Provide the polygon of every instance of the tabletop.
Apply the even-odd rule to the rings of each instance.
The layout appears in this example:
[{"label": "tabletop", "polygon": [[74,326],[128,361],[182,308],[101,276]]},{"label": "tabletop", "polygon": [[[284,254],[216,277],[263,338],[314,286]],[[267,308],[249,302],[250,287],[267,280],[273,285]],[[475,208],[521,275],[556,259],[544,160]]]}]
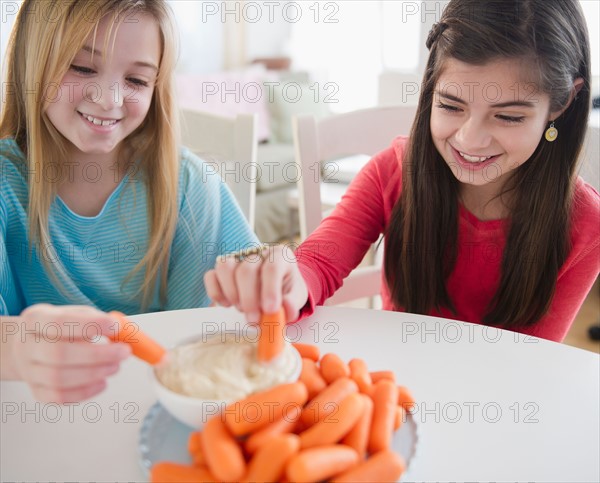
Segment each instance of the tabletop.
[{"label": "tabletop", "polygon": [[[417,402],[413,416],[420,433],[416,453],[402,481],[600,481],[600,417],[600,368],[599,355],[560,344],[489,327],[412,314],[321,306],[311,317],[287,328],[289,340],[316,343],[323,353],[334,352],[346,361],[355,357],[364,358],[370,370],[394,370],[398,383],[409,387]],[[3,381],[0,385],[2,416],[0,440],[0,480],[8,481],[145,481],[138,455],[139,432],[143,419],[156,400],[149,381],[149,367],[131,357],[109,381],[108,389],[92,400],[65,406],[35,402],[24,383]],[[233,309],[209,308],[148,314],[131,317],[145,331],[167,347],[192,334],[242,327],[244,317]]]}]

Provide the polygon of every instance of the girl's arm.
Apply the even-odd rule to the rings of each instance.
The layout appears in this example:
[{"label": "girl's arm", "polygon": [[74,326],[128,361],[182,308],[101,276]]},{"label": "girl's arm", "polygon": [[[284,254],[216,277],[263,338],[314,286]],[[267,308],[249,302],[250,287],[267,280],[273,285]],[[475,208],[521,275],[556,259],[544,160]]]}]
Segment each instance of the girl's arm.
[{"label": "girl's arm", "polygon": [[564,339],[585,299],[600,272],[600,197],[596,191],[580,179],[577,183],[572,211],[571,242],[571,250],[565,262],[559,272],[554,296],[548,313],[533,326],[520,331],[527,334],[559,342]]},{"label": "girl's arm", "polygon": [[309,292],[309,303],[303,311],[303,315],[309,315],[313,310],[315,305],[319,305],[333,295],[353,269],[357,267],[370,247],[384,231],[392,208],[400,193],[401,187],[401,171],[395,150],[391,148],[374,157],[358,174],[335,209],[301,245],[296,253],[300,270],[308,286]]},{"label": "girl's arm", "polygon": [[217,260],[215,268],[205,274],[205,285],[209,296],[214,302],[227,306],[233,305],[246,314],[248,322],[258,322],[260,312],[276,312],[282,304],[286,311],[288,321],[296,320],[302,308],[302,316],[309,314],[317,303],[321,303],[335,292],[349,273],[359,264],[367,250],[383,231],[387,220],[400,191],[401,181],[401,171],[396,150],[391,148],[374,157],[356,178],[335,210],[299,248],[294,255],[289,247],[276,247],[262,254],[240,261],[232,257]]}]

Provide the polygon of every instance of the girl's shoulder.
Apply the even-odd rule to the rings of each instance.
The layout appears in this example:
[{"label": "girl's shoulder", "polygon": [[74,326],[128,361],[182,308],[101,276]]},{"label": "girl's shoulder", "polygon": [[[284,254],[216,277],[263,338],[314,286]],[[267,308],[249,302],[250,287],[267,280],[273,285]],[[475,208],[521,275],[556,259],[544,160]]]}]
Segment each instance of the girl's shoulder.
[{"label": "girl's shoulder", "polygon": [[572,209],[572,234],[578,238],[585,238],[587,243],[600,243],[600,195],[591,185],[587,183],[580,177],[578,177],[575,185]]},{"label": "girl's shoulder", "polygon": [[[216,171],[216,168],[211,167],[211,165],[188,149],[188,148],[182,146],[180,149],[180,183],[183,188],[187,188],[191,185],[195,185],[199,182],[205,183],[209,182],[214,176],[211,175],[212,171]],[[219,175],[216,172],[213,174]]]},{"label": "girl's shoulder", "polygon": [[23,173],[25,166],[26,160],[25,156],[14,139],[10,138],[6,138],[4,139],[0,139],[0,184],[3,188],[0,192],[6,192],[5,190],[10,186],[26,183]]}]

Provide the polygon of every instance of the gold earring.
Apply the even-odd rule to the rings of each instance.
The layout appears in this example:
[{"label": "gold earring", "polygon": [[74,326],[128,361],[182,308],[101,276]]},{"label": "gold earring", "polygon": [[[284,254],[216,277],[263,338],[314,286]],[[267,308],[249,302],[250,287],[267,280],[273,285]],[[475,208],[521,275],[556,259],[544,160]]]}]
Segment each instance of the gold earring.
[{"label": "gold earring", "polygon": [[549,142],[554,142],[557,138],[558,134],[558,130],[554,127],[554,121],[553,121],[545,132],[545,139]]}]

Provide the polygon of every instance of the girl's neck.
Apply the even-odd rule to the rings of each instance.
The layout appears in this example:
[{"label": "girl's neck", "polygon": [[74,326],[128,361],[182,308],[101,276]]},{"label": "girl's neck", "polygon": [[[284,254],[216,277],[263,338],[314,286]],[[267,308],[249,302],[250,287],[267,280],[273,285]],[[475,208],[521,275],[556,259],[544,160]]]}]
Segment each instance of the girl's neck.
[{"label": "girl's neck", "polygon": [[462,184],[459,192],[459,199],[465,208],[480,220],[484,221],[491,220],[504,219],[510,217],[510,192],[502,192],[506,183],[490,183],[483,186],[474,186],[466,184]]},{"label": "girl's neck", "polygon": [[116,152],[100,155],[83,153],[79,150],[70,152],[69,163],[65,166],[68,171],[68,176],[63,177],[57,193],[65,204],[75,213],[82,216],[92,217],[99,214],[110,196],[119,185],[123,178],[127,168],[124,162],[120,162],[121,156]]}]

